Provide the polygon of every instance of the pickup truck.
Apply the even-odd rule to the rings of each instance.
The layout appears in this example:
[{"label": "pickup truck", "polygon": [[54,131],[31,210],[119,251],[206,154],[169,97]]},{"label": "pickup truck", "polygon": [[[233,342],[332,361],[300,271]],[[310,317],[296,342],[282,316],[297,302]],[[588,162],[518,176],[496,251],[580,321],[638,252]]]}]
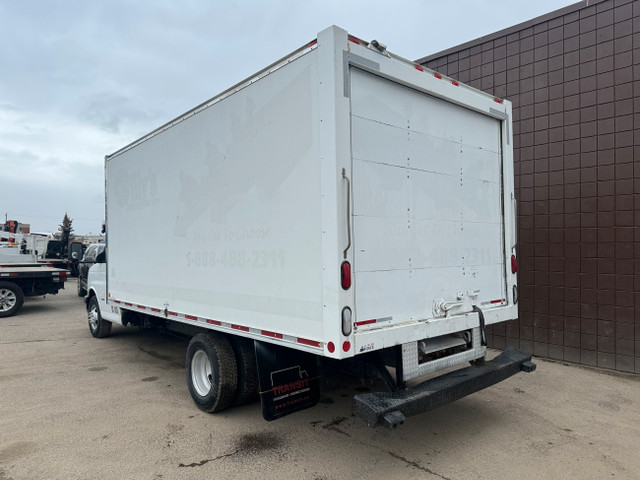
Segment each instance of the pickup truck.
[{"label": "pickup truck", "polygon": [[91,244],[84,253],[84,255],[80,261],[76,262],[77,268],[77,292],[78,296],[83,297],[87,295],[87,281],[89,268],[94,265],[97,256],[105,250],[105,243],[97,243],[95,244]]},{"label": "pickup truck", "polygon": [[5,263],[0,265],[0,318],[12,316],[16,314],[23,305],[25,297],[52,294],[57,294],[59,290],[64,288],[64,283],[67,278],[69,271],[35,263]]}]

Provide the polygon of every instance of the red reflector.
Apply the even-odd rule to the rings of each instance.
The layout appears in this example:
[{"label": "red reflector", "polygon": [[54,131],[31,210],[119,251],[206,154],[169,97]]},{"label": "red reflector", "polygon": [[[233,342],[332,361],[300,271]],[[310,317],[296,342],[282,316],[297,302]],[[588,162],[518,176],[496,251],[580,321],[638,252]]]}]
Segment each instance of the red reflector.
[{"label": "red reflector", "polygon": [[359,45],[360,45],[360,41],[356,38],[351,36],[348,37],[349,41],[350,41]]},{"label": "red reflector", "polygon": [[297,338],[297,343],[304,344],[302,345],[307,345],[312,347],[321,348],[321,346],[320,342],[306,339],[302,338]]},{"label": "red reflector", "polygon": [[457,81],[453,80],[450,82],[455,86],[459,86],[459,83]]},{"label": "red reflector", "polygon": [[231,327],[233,329],[241,331],[248,332],[250,331],[249,327],[238,325],[236,325],[232,324]]},{"label": "red reflector", "polygon": [[344,352],[348,352],[350,350],[351,346],[350,342],[349,341],[345,341],[343,344],[343,350]]},{"label": "red reflector", "polygon": [[262,335],[274,338],[281,339],[283,338],[283,335],[279,333],[264,330],[260,330]]},{"label": "red reflector", "polygon": [[185,314],[185,318],[190,320],[197,321],[197,316],[189,315]]},{"label": "red reflector", "polygon": [[498,103],[502,104],[503,102],[503,100],[498,98],[494,98],[494,100],[497,104]]},{"label": "red reflector", "polygon": [[434,73],[434,77],[440,79],[442,79],[442,75],[438,73]]},{"label": "red reflector", "polygon": [[317,45],[317,40],[315,40],[311,42],[308,46],[308,47],[312,47],[316,45]]},{"label": "red reflector", "polygon": [[356,326],[360,326],[365,325],[372,324],[377,322],[377,319],[370,319],[372,320],[368,320],[357,322],[355,324]]},{"label": "red reflector", "polygon": [[511,260],[511,269],[513,274],[517,273],[517,260],[515,255],[512,255]]},{"label": "red reflector", "polygon": [[348,290],[351,285],[351,267],[349,261],[344,261],[341,266],[341,285],[344,290]]},{"label": "red reflector", "polygon": [[424,72],[424,70],[421,66],[417,65],[414,66],[416,70],[418,70],[422,72]]},{"label": "red reflector", "polygon": [[329,342],[327,345],[327,350],[328,348],[329,353],[334,353],[335,349],[335,346],[333,342]]}]

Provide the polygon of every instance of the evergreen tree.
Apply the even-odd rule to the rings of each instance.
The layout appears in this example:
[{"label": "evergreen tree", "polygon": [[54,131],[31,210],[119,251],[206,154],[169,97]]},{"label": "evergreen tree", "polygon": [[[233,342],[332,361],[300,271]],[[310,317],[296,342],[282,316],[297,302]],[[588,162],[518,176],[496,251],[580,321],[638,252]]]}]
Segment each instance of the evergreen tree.
[{"label": "evergreen tree", "polygon": [[60,237],[62,242],[63,248],[63,256],[66,256],[71,235],[73,231],[72,223],[72,219],[68,217],[68,215],[65,211],[65,214],[61,224],[60,224],[58,229],[61,233]]}]

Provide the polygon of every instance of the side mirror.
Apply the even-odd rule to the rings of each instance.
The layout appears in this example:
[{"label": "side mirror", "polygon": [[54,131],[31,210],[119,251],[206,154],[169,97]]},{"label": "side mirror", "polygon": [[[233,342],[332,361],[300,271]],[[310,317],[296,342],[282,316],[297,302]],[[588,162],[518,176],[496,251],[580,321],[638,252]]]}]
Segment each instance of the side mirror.
[{"label": "side mirror", "polygon": [[97,255],[95,264],[96,263],[106,263],[106,250],[103,251]]},{"label": "side mirror", "polygon": [[82,244],[78,242],[73,242],[75,243],[71,243],[69,251],[69,256],[71,260],[77,261],[81,260],[81,259],[83,255],[83,248]]}]

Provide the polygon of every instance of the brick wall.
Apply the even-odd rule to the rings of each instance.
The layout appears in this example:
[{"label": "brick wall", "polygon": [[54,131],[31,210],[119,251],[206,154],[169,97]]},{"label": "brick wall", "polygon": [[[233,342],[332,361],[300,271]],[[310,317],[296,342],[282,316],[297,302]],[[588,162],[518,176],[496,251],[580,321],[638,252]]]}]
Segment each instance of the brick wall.
[{"label": "brick wall", "polygon": [[640,117],[640,1],[601,0],[576,4],[509,29],[420,60],[423,65],[499,97],[506,97],[514,103],[513,120],[516,193],[519,203],[519,319],[489,328],[490,345],[499,348],[512,345],[545,357],[624,371],[640,373],[640,168]]}]

